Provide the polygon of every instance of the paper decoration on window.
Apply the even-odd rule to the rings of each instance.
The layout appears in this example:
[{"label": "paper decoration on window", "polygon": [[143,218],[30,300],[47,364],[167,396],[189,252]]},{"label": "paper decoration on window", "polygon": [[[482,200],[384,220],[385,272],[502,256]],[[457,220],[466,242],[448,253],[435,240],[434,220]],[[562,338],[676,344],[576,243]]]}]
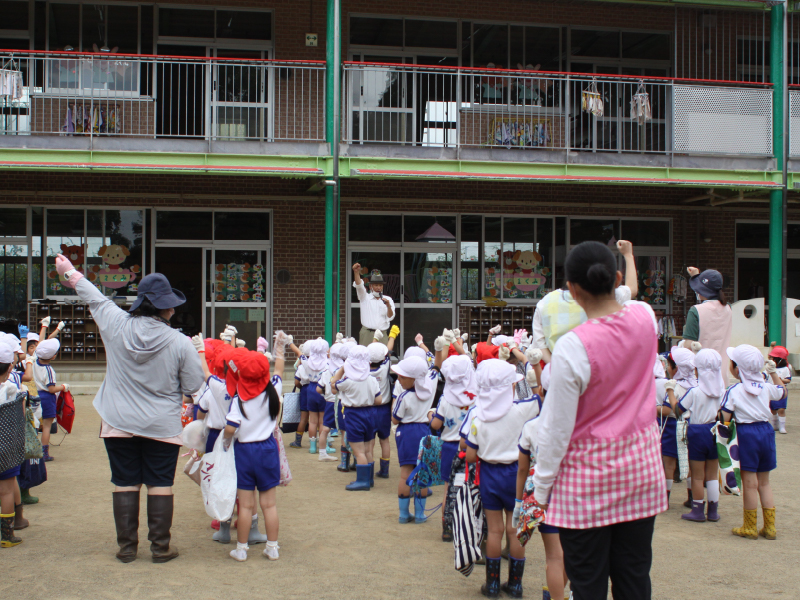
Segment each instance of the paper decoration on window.
[{"label": "paper decoration on window", "polygon": [[102,259],[105,266],[101,267],[97,265],[92,267],[92,273],[89,274],[89,279],[93,282],[97,281],[102,286],[113,289],[117,289],[125,287],[136,279],[137,275],[141,269],[138,264],[129,268],[131,269],[121,267],[130,254],[130,252],[127,247],[120,245],[104,245],[99,249],[98,254]]},{"label": "paper decoration on window", "polygon": [[666,257],[661,256],[659,257],[649,257],[648,265],[647,269],[638,270],[639,300],[644,301],[652,305],[662,305],[666,304]]},{"label": "paper decoration on window", "polygon": [[259,308],[252,308],[248,310],[248,322],[264,322],[266,319],[266,310]]},{"label": "paper decoration on window", "polygon": [[217,302],[256,302],[263,301],[264,295],[264,266],[259,264],[253,265],[246,263],[241,264],[235,263],[215,264],[212,284],[212,292]]},{"label": "paper decoration on window", "polygon": [[542,119],[495,118],[490,123],[487,145],[492,146],[521,147],[543,147],[552,146],[550,132],[551,127],[550,120]]},{"label": "paper decoration on window", "polygon": [[247,317],[247,310],[243,308],[230,308],[229,311],[229,320],[232,322],[245,322]]},{"label": "paper decoration on window", "polygon": [[448,303],[452,302],[452,269],[448,268],[443,268],[434,266],[425,270],[425,284],[421,290],[420,299],[423,302],[438,303]]},{"label": "paper decoration on window", "polygon": [[[550,274],[550,269],[542,265],[543,258],[539,253],[532,250],[503,251],[501,260],[502,280],[502,297],[507,298],[527,299],[543,297],[546,292],[545,285]],[[490,266],[486,269],[485,288],[485,295],[491,297],[501,297],[499,270]],[[496,254],[500,255],[499,249]]]}]

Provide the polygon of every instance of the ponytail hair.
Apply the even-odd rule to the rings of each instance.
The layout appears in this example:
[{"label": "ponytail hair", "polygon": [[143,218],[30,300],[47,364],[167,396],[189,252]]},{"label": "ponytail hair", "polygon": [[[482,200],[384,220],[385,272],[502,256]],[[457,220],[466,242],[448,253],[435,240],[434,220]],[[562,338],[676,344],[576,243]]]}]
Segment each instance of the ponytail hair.
[{"label": "ponytail hair", "polygon": [[593,241],[587,241],[576,246],[568,255],[565,262],[566,282],[577,284],[585,291],[594,296],[608,295],[614,292],[617,274],[617,261],[609,248],[603,244]]},{"label": "ponytail hair", "polygon": [[270,380],[265,390],[269,405],[269,414],[272,419],[276,419],[280,411],[281,404],[280,397],[276,389]]},{"label": "ponytail hair", "polygon": [[724,291],[721,288],[718,293],[717,300],[724,306],[728,304]]}]

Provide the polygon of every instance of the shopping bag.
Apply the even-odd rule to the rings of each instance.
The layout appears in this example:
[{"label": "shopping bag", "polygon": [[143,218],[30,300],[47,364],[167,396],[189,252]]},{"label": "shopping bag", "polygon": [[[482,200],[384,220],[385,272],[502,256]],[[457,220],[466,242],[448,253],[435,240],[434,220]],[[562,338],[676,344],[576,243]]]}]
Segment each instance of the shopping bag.
[{"label": "shopping bag", "polygon": [[25,421],[24,402],[27,396],[27,392],[18,392],[14,400],[0,404],[0,473],[18,466],[25,460]]},{"label": "shopping bag", "polygon": [[285,487],[292,481],[292,476],[285,450],[282,435],[280,428],[276,425],[274,433],[279,452],[280,474],[280,480],[279,485]]},{"label": "shopping bag", "polygon": [[223,447],[224,434],[221,434],[217,439],[212,452],[205,454],[202,459],[201,476],[201,490],[207,514],[213,519],[221,521],[226,521],[231,517],[236,500],[237,488],[237,478],[233,443],[226,452]]},{"label": "shopping bag", "polygon": [[676,430],[678,459],[679,479],[684,481],[689,475],[688,447],[687,436],[688,422],[683,418],[679,418],[677,424]]},{"label": "shopping bag", "polygon": [[282,423],[283,425],[299,423],[301,418],[300,403],[300,392],[292,392],[283,395],[283,414]]},{"label": "shopping bag", "polygon": [[534,498],[535,487],[533,482],[535,471],[535,463],[531,465],[529,473],[524,486],[521,511],[517,531],[517,537],[521,545],[525,546],[526,544],[536,531],[536,527],[545,520],[545,512]]},{"label": "shopping bag", "polygon": [[64,391],[59,394],[57,402],[57,423],[69,434],[72,430],[75,413],[75,408],[73,396],[70,391]]},{"label": "shopping bag", "polygon": [[184,427],[182,435],[183,444],[187,447],[201,453],[205,452],[207,439],[208,439],[209,429],[206,425],[205,420],[192,421]]},{"label": "shopping bag", "polygon": [[21,489],[30,489],[39,485],[47,481],[47,475],[46,464],[43,458],[25,459],[20,466],[20,474],[18,477],[18,483]]},{"label": "shopping bag", "polygon": [[739,496],[741,492],[741,478],[739,458],[739,448],[735,422],[733,420],[727,425],[718,421],[711,430],[715,437],[719,463],[720,476],[723,483],[723,489],[726,493]]},{"label": "shopping bag", "polygon": [[43,449],[35,428],[34,421],[35,421],[33,411],[30,407],[26,409],[25,440],[25,459],[35,459],[43,457]]},{"label": "shopping bag", "polygon": [[463,480],[457,479],[461,483],[457,487],[453,511],[453,519],[454,568],[465,576],[469,576],[472,572],[475,564],[482,556],[480,547],[484,537],[484,514],[478,485],[470,480],[475,471],[470,464]]},{"label": "shopping bag", "polygon": [[197,451],[193,450],[189,459],[185,465],[183,471],[190,479],[199,485],[201,485],[201,471],[200,469],[202,462]]}]

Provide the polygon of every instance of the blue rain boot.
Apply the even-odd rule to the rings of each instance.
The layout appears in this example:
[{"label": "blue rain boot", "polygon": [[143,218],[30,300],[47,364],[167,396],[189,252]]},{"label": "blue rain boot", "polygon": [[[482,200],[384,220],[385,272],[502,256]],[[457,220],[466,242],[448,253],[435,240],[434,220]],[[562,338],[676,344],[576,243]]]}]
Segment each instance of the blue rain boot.
[{"label": "blue rain boot", "polygon": [[500,576],[501,558],[487,558],[485,559],[486,569],[486,582],[481,588],[481,593],[485,596],[491,598],[496,598],[500,597]]},{"label": "blue rain boot", "polygon": [[312,454],[317,454],[318,450],[318,443],[317,438],[310,438],[310,446],[309,453]]},{"label": "blue rain boot", "polygon": [[351,491],[370,491],[370,465],[357,465],[357,480],[346,486],[346,490]]},{"label": "blue rain boot", "polygon": [[335,454],[336,452],[335,448],[332,445],[332,440],[329,434],[326,444],[326,453],[329,454]]},{"label": "blue rain boot", "polygon": [[522,580],[525,564],[525,559],[516,559],[510,556],[509,558],[508,581],[501,585],[501,590],[506,593],[509,597],[516,598],[522,598],[523,593]]},{"label": "blue rain boot", "polygon": [[369,480],[370,486],[370,487],[374,487],[375,483],[374,484],[375,467],[374,469],[375,465],[373,461],[372,463],[369,463],[370,471],[369,470],[370,476]]},{"label": "blue rain boot", "polygon": [[295,436],[295,441],[290,443],[289,446],[293,448],[301,448],[302,446],[302,441],[303,433],[296,433]]},{"label": "blue rain boot", "polygon": [[349,472],[350,469],[349,464],[350,457],[350,453],[343,445],[341,448],[341,462],[337,469],[338,471],[343,472]]},{"label": "blue rain boot", "polygon": [[[427,521],[427,517],[425,514],[425,509],[426,505],[427,497],[421,497],[418,495],[414,495],[415,523],[419,524]],[[428,495],[431,495],[431,491],[428,487]]]},{"label": "blue rain boot", "polygon": [[389,468],[390,460],[381,458],[380,461],[379,471],[377,475],[378,477],[388,479],[389,477]]},{"label": "blue rain boot", "polygon": [[339,430],[337,429],[332,429],[329,435],[331,437],[338,437],[339,435]]},{"label": "blue rain boot", "polygon": [[409,509],[410,501],[410,497],[406,497],[398,496],[399,506],[399,524],[406,524],[411,522],[414,520],[414,516],[410,514]]}]

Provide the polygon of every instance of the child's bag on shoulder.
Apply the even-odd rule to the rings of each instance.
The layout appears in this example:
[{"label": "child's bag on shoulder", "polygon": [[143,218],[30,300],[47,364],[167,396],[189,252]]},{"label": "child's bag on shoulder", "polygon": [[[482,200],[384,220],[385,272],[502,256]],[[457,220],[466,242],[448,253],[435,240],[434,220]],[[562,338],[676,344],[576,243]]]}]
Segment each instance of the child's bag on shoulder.
[{"label": "child's bag on shoulder", "polygon": [[237,477],[233,442],[226,452],[223,447],[224,435],[220,434],[211,453],[207,453],[203,456],[201,470],[201,490],[207,514],[212,518],[221,521],[226,521],[232,516],[237,494]]}]

